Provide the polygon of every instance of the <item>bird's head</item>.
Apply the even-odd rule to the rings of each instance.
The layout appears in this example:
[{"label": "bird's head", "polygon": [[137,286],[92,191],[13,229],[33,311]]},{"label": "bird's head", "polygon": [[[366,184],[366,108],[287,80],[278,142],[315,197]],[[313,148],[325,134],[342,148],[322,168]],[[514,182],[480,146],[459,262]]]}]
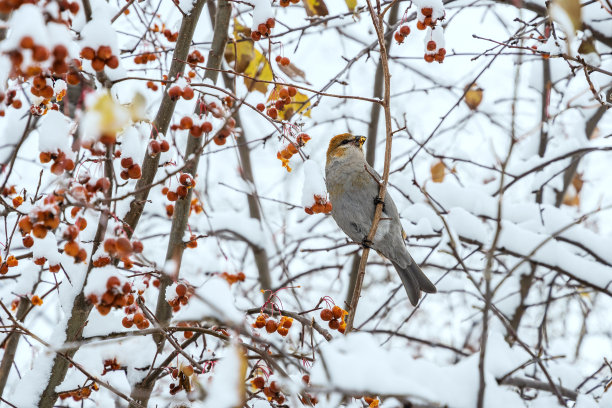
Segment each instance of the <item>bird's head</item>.
[{"label": "bird's head", "polygon": [[361,136],[355,136],[349,133],[345,133],[338,135],[334,136],[330,141],[329,146],[327,152],[327,159],[328,161],[334,158],[344,157],[347,154],[356,152],[358,149],[363,155],[363,145],[367,137]]}]

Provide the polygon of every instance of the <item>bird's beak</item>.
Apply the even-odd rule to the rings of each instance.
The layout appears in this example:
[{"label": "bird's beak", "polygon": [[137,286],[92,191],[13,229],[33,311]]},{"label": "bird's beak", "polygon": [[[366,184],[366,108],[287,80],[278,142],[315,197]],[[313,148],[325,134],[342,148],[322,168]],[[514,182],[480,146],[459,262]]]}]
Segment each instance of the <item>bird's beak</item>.
[{"label": "bird's beak", "polygon": [[366,140],[366,137],[364,136],[356,136],[355,139],[355,144],[359,146],[359,148],[363,148],[362,147]]}]

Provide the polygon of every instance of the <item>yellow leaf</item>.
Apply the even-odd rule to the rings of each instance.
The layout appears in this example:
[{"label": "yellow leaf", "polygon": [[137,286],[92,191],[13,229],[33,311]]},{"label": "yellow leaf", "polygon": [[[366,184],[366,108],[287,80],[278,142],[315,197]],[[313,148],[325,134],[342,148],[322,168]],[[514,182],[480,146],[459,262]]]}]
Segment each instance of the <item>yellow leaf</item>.
[{"label": "yellow leaf", "polygon": [[357,0],[345,0],[346,3],[349,10],[349,11],[353,12],[355,9],[357,5]]},{"label": "yellow leaf", "polygon": [[311,104],[308,96],[298,91],[295,96],[290,99],[292,99],[292,103],[285,105],[285,110],[279,111],[278,115],[281,120],[290,120],[293,115],[299,113],[306,117],[310,117],[310,110]]},{"label": "yellow leaf", "polygon": [[483,96],[483,90],[474,83],[466,92],[464,100],[465,102],[471,110],[476,110],[480,104],[482,100]]},{"label": "yellow leaf", "polygon": [[443,161],[439,161],[433,165],[430,169],[432,178],[432,181],[436,183],[440,183],[444,180],[445,174],[445,167]]},{"label": "yellow leaf", "polygon": [[329,14],[327,7],[323,0],[303,0],[304,5],[306,12],[308,16],[325,16]]},{"label": "yellow leaf", "polygon": [[[244,73],[251,62],[255,57],[254,43],[250,38],[250,29],[239,24],[237,20],[234,20],[234,41],[230,41],[226,46],[224,54],[225,59],[228,64],[232,65],[235,70],[240,73]],[[236,54],[239,57],[236,59]]]},{"label": "yellow leaf", "polygon": [[110,94],[109,92],[103,92],[99,94],[89,110],[95,112],[98,116],[98,125],[99,133],[102,134],[114,135],[124,127],[129,124],[131,118],[131,114],[128,108],[117,103]]},{"label": "yellow leaf", "polygon": [[[265,81],[269,81],[273,80],[273,73],[269,61],[258,50],[254,49],[254,57],[250,62],[244,71],[244,74],[252,78]],[[244,82],[249,91],[256,90],[265,94],[266,95],[269,83],[255,81],[249,78],[244,78]]]}]

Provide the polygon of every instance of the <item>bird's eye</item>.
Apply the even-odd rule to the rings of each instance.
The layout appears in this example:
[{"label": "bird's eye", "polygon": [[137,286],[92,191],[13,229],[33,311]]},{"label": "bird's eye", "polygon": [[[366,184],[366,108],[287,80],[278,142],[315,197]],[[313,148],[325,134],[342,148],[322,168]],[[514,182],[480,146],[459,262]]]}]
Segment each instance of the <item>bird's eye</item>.
[{"label": "bird's eye", "polygon": [[350,139],[347,139],[343,140],[340,144],[340,145],[344,145],[350,143],[351,140]]}]

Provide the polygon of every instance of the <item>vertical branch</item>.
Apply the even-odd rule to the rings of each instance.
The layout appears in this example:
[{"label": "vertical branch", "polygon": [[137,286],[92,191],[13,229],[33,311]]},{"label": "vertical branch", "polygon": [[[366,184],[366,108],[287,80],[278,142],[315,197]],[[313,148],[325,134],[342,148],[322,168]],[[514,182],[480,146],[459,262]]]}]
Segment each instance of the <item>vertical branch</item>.
[{"label": "vertical branch", "polygon": [[[17,330],[13,330],[7,337],[4,352],[0,366],[0,398],[3,394],[3,391],[6,385],[12,365],[13,365],[15,354],[21,335]],[[19,305],[16,314],[16,320],[23,321],[31,303],[29,299],[25,296],[20,298]]]},{"label": "vertical branch", "polygon": [[[242,124],[238,109],[233,114],[237,128],[242,129],[241,137],[242,141],[237,144],[241,167],[241,174],[243,178],[251,188],[255,191],[255,181],[250,156],[250,150],[246,140],[245,129]],[[261,289],[266,290],[271,289],[272,285],[269,269],[269,261],[265,248],[253,245],[250,245],[258,271],[260,285]],[[247,193],[247,201],[250,217],[256,219],[261,223],[262,219],[259,202],[256,193]],[[235,94],[236,91],[234,82],[227,72],[223,72],[222,75],[226,88]],[[210,18],[214,27],[215,21],[216,7],[211,0],[208,4]],[[264,293],[264,301],[267,295]]]},{"label": "vertical branch", "polygon": [[[159,165],[160,155],[153,157],[146,153],[142,165],[142,175],[135,188],[136,193],[133,200],[130,204],[130,209],[123,220],[127,225],[126,232],[130,238],[134,232],[146,204],[151,185],[156,174]],[[184,17],[179,31],[171,65],[168,74],[168,80],[173,81],[177,76],[183,72],[197,23],[202,9],[207,0],[197,0],[190,14]],[[168,83],[165,89],[159,109],[153,123],[153,131],[156,136],[167,132],[176,104],[169,96],[167,92],[172,83]]]},{"label": "vertical branch", "polygon": [[[540,140],[539,142],[538,153],[540,157],[544,157],[549,139],[548,130],[548,110],[552,86],[551,77],[550,63],[548,59],[542,59],[542,76],[541,117]],[[521,275],[520,280],[520,302],[515,310],[510,323],[513,329],[518,332],[519,326],[525,311],[525,301],[531,288],[537,267],[533,262],[531,265],[531,272],[527,275]],[[536,192],[536,202],[541,205],[543,197],[543,186]]]},{"label": "vertical branch", "polygon": [[492,270],[495,250],[502,230],[502,215],[504,191],[502,190],[505,184],[506,169],[511,157],[513,149],[517,140],[516,133],[516,117],[519,85],[520,79],[520,71],[522,63],[522,54],[519,54],[517,60],[514,81],[514,91],[511,109],[511,129],[509,150],[501,168],[500,185],[500,194],[498,198],[496,229],[493,241],[487,253],[484,274],[485,286],[482,331],[480,341],[480,346],[478,370],[479,374],[479,387],[477,395],[477,408],[483,408],[486,387],[485,372],[485,363],[487,347],[489,313],[492,307],[491,301],[492,297],[491,284]]},{"label": "vertical branch", "polygon": [[[67,343],[78,341],[81,337],[82,331],[87,322],[90,313],[93,307],[86,299],[83,290],[87,283],[87,279],[89,274],[93,268],[93,256],[103,239],[106,232],[109,215],[109,211],[105,211],[100,215],[98,226],[94,238],[88,266],[83,284],[79,293],[76,297],[72,306],[71,314],[66,326],[65,334]],[[53,363],[49,380],[39,399],[38,408],[49,408],[53,407],[58,395],[56,391],[57,386],[63,381],[69,368],[70,360],[74,355],[79,347],[72,347],[63,354],[56,354]],[[112,182],[112,164],[113,154],[112,149],[108,147],[104,164],[105,176]],[[111,183],[106,193],[106,198],[109,199],[112,193],[112,185]]]},{"label": "vertical branch", "polygon": [[[237,144],[241,165],[241,174],[243,178],[254,192],[247,193],[247,200],[250,217],[256,219],[261,223],[262,217],[255,187],[254,175],[250,158],[250,151],[245,134],[245,129],[242,124],[238,110],[232,115],[236,121],[236,126],[242,130],[241,139]],[[250,245],[253,252],[254,259],[258,270],[261,289],[266,290],[271,289],[272,285],[269,269],[269,265],[267,253],[264,247],[254,245]],[[226,87],[234,92],[232,79],[225,73],[222,74]],[[268,297],[264,292],[264,298]]]},{"label": "vertical branch", "polygon": [[[191,205],[192,189],[189,189],[186,197],[178,200],[175,205],[166,257],[166,261],[173,261],[175,273],[173,277],[163,273],[160,279],[159,294],[156,308],[155,317],[162,327],[166,326],[171,317],[172,310],[165,298],[166,289],[178,277],[183,253],[185,246],[183,238],[187,223]],[[219,6],[216,12],[212,46],[208,56],[206,73],[205,77],[215,82],[217,78],[228,36],[228,30],[232,7],[227,0],[219,0]],[[197,172],[202,144],[202,138],[189,134],[185,153],[186,161],[183,172],[191,174],[194,178]],[[149,376],[136,385],[132,392],[132,398],[141,405],[146,406],[157,378]],[[166,338],[163,331],[152,336],[157,345],[158,353],[162,353]],[[195,109],[196,114],[200,112],[200,101],[198,100]],[[199,12],[204,4],[201,0]]]},{"label": "vertical branch", "polygon": [[[373,168],[375,163],[375,157],[377,138],[378,124],[380,115],[381,105],[377,103],[372,104],[370,119],[368,126],[366,156],[366,160]],[[360,258],[358,254],[354,254],[352,263],[346,300],[345,304],[350,305],[352,301],[352,295],[355,289],[359,267]],[[375,74],[375,79],[373,93],[373,97],[378,99],[382,98],[383,88],[383,82],[384,78],[382,64],[382,59],[379,59]],[[392,28],[397,18],[399,7],[399,2],[395,2],[391,7],[388,20],[389,31],[385,38],[385,44],[387,51],[390,48],[392,39]]]},{"label": "vertical branch", "polygon": [[[366,0],[371,18],[377,35],[380,52],[380,59],[384,81],[384,94],[382,104],[384,110],[386,139],[385,150],[385,158],[382,179],[380,186],[378,200],[371,228],[367,238],[368,241],[373,241],[382,213],[384,200],[386,193],[390,169],[392,138],[392,130],[390,106],[390,74],[388,62],[387,48],[384,37],[382,16],[376,14],[373,8],[370,0]],[[363,251],[359,266],[355,288],[352,295],[346,329],[347,335],[353,328],[354,320],[362,286],[369,252],[369,248],[365,247]]]}]

